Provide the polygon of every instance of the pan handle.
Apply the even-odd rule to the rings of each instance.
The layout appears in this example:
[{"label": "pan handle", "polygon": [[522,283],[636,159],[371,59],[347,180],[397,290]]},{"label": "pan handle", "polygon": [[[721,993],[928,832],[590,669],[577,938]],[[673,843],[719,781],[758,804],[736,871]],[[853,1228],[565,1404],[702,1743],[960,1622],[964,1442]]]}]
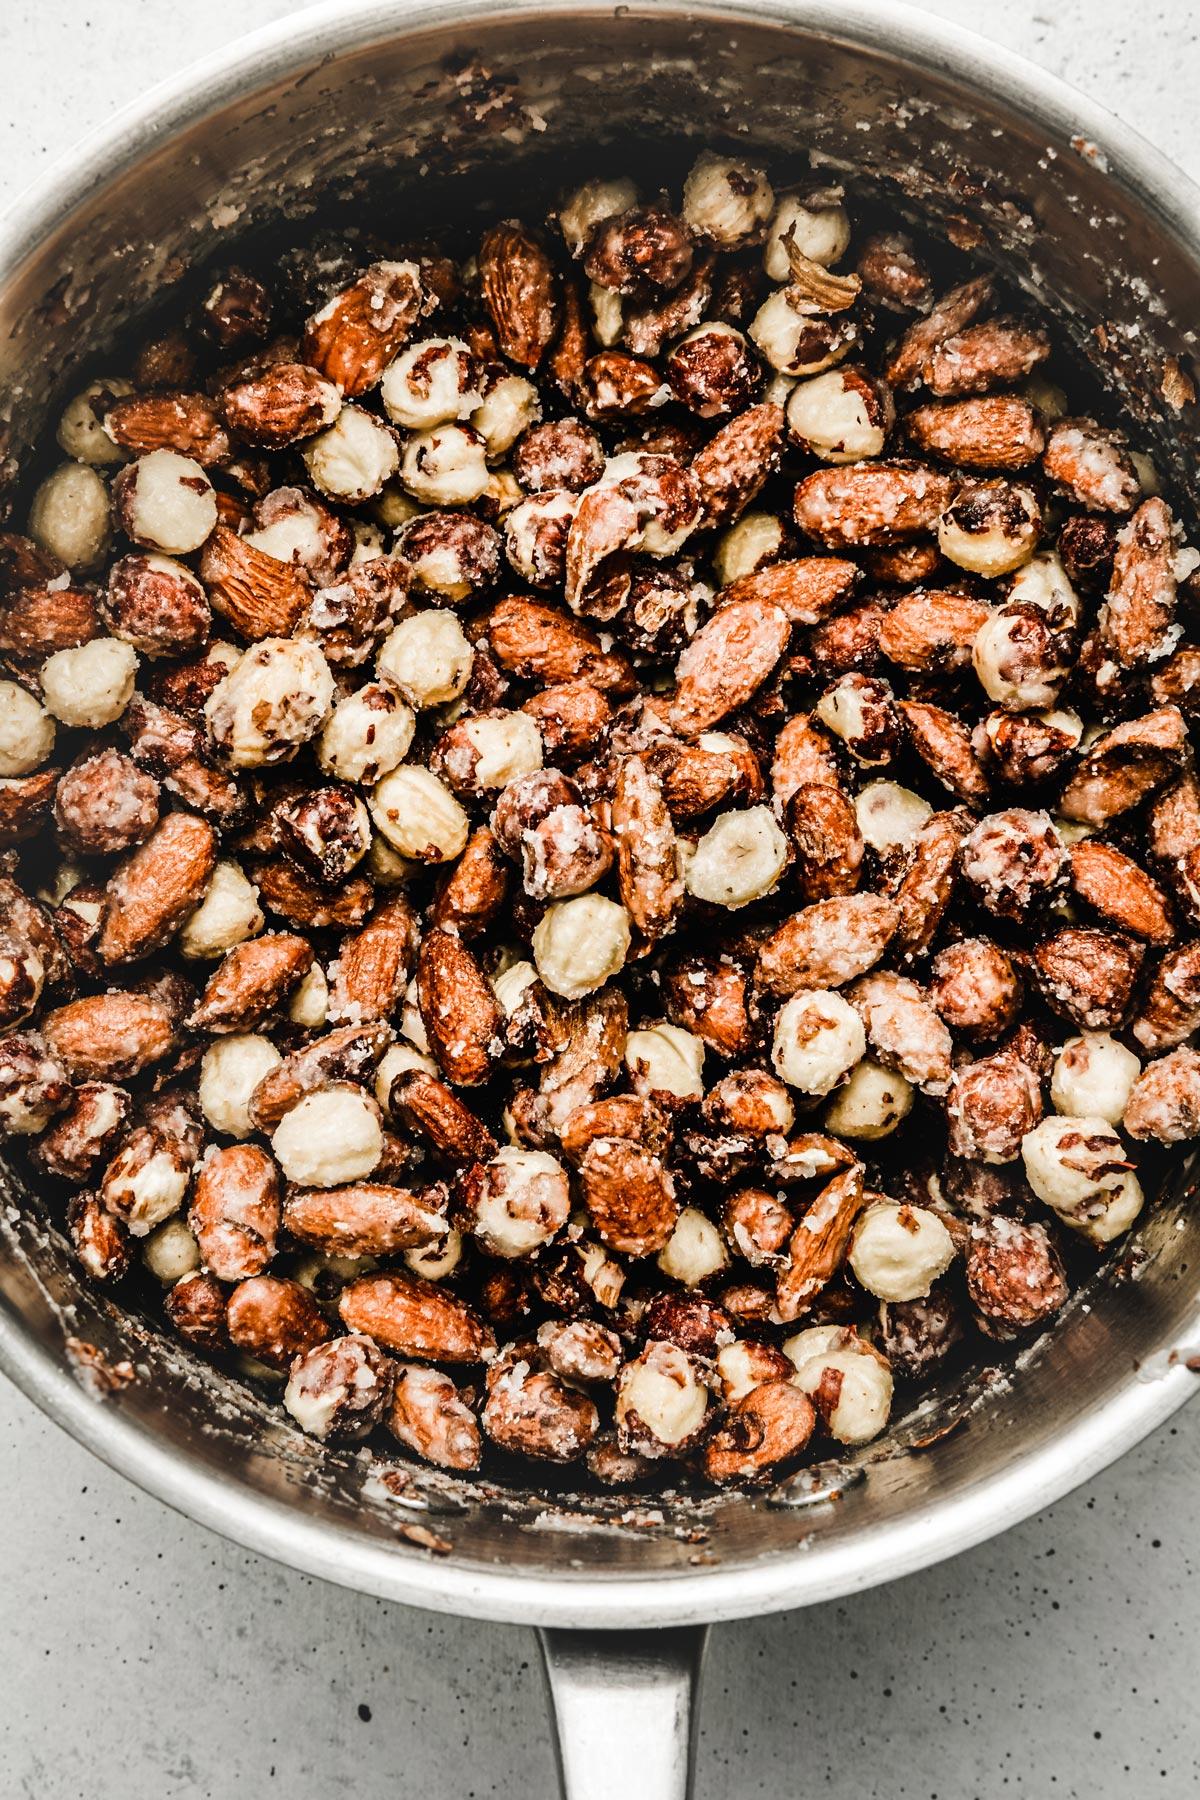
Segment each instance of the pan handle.
[{"label": "pan handle", "polygon": [[613,1800],[613,1796],[652,1800],[689,1800],[695,1753],[695,1722],[708,1626],[636,1631],[541,1629],[539,1635],[555,1723],[558,1764],[564,1800]]}]

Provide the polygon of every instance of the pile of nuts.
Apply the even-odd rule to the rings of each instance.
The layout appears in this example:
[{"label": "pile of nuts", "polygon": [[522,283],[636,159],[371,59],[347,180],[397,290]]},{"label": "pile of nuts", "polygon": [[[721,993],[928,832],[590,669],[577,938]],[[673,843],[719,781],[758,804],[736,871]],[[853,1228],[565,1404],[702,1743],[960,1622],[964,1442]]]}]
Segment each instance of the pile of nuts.
[{"label": "pile of nuts", "polygon": [[174,1332],[226,1370],[279,1385],[287,1412],[316,1438],[352,1442],[377,1429],[441,1468],[473,1471],[488,1447],[616,1482],[749,1482],[883,1431],[894,1397],[991,1345],[1027,1343],[1143,1207],[1137,1153],[1200,1134],[1200,799],[1188,728],[1200,707],[1199,562],[1122,431],[1071,411],[1043,324],[1005,312],[994,280],[884,224],[856,234],[839,189],[774,193],[763,169],[706,152],[671,205],[622,179],[589,181],[540,227],[496,223],[466,263],[431,248],[327,237],[283,257],[266,282],[230,268],[195,309],[69,403],[57,432],[64,459],[33,495],[25,535],[0,535],[0,1119],[93,1278],[160,1299]]}]

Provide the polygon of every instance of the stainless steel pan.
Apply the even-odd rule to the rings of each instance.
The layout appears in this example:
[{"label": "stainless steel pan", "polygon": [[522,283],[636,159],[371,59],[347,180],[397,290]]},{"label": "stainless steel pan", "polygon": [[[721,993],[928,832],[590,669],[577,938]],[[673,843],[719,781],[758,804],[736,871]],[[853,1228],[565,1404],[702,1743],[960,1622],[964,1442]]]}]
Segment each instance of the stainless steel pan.
[{"label": "stainless steel pan", "polygon": [[[348,207],[392,233],[466,216],[478,205],[528,212],[573,176],[601,167],[632,170],[648,188],[679,171],[699,143],[754,144],[782,168],[857,171],[915,213],[957,218],[1060,312],[1100,369],[1127,379],[1168,484],[1193,501],[1195,406],[1173,409],[1175,366],[1189,370],[1200,269],[1200,194],[1132,133],[1056,80],[951,27],[883,0],[760,0],[754,5],[575,5],[424,0],[402,7],[346,0],[255,35],[149,97],[62,163],[0,226],[0,394],[8,402],[4,468],[19,484],[37,472],[29,453],[77,375],[209,257],[227,258],[245,232],[302,231]],[[1196,1380],[1184,1360],[1200,1339],[1200,1232],[1182,1166],[1128,1255],[1102,1269],[1058,1329],[999,1381],[977,1380],[968,1405],[936,1394],[851,1464],[806,1487],[700,1505],[487,1491],[418,1472],[395,1494],[367,1455],[324,1453],[249,1392],[232,1387],[81,1281],[63,1241],[39,1221],[35,1196],[0,1214],[0,1364],[55,1420],[143,1488],[240,1543],[321,1577],[414,1605],[543,1627],[568,1793],[577,1800],[621,1793],[656,1800],[683,1795],[703,1622],[824,1601],[923,1567],[1007,1528],[1108,1464],[1184,1402]]]}]

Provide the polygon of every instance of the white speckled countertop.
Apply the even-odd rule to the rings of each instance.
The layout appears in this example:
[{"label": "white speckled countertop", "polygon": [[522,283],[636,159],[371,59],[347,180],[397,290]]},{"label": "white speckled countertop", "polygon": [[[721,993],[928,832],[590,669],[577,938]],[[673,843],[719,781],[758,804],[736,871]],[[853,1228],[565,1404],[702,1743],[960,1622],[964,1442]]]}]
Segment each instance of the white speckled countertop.
[{"label": "white speckled countertop", "polygon": [[[428,1800],[549,1800],[556,1790],[534,1639],[524,1630],[441,1619],[325,1586],[244,1553],[142,1496],[75,1446],[8,1386],[0,1383],[0,1513],[6,1550],[0,1595],[0,1796],[30,1800],[323,1800],[341,1790],[365,1800],[406,1793]],[[1182,1800],[1200,1790],[1200,1720],[1192,1676],[1200,1651],[1199,1557],[1200,1413],[1192,1409],[1087,1488],[1003,1538],[932,1572],[833,1606],[718,1629],[713,1636],[702,1717],[697,1800],[797,1800],[820,1793],[832,1800]],[[298,10],[287,0],[205,0],[194,9],[157,0],[7,0],[0,29],[6,100],[0,112],[0,202],[123,101],[243,31]],[[1200,88],[1200,35],[1186,0],[1015,0],[985,11],[976,0],[940,0],[928,10],[987,31],[1091,92],[1200,178],[1194,97]]]}]

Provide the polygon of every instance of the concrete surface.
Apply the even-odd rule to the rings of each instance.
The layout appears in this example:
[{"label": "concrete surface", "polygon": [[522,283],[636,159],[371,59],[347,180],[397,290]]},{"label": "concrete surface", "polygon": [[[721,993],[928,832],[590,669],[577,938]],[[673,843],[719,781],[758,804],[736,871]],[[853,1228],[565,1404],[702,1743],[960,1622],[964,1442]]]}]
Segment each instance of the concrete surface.
[{"label": "concrete surface", "polygon": [[[536,1649],[527,1631],[443,1619],[351,1595],[248,1556],[130,1489],[49,1425],[13,1390],[0,1388],[0,1670],[0,1795],[5,1800],[220,1800],[417,1795],[423,1800],[551,1800],[554,1782]],[[1193,1409],[1098,1481],[1001,1540],[931,1573],[839,1605],[720,1629],[714,1634],[702,1719],[698,1800],[807,1800],[1068,1800],[1183,1799],[1200,1789],[1200,1726],[1191,1679],[1200,1645],[1197,1575],[1200,1414]],[[0,202],[119,104],[238,33],[296,10],[285,0],[206,0],[194,8],[153,0],[9,0],[0,11]],[[1122,0],[1015,1],[986,13],[986,31],[1090,91],[1200,176],[1192,83],[1200,84],[1200,48],[1185,0],[1131,7]],[[971,25],[983,10],[969,0],[941,0],[929,9]]]}]

